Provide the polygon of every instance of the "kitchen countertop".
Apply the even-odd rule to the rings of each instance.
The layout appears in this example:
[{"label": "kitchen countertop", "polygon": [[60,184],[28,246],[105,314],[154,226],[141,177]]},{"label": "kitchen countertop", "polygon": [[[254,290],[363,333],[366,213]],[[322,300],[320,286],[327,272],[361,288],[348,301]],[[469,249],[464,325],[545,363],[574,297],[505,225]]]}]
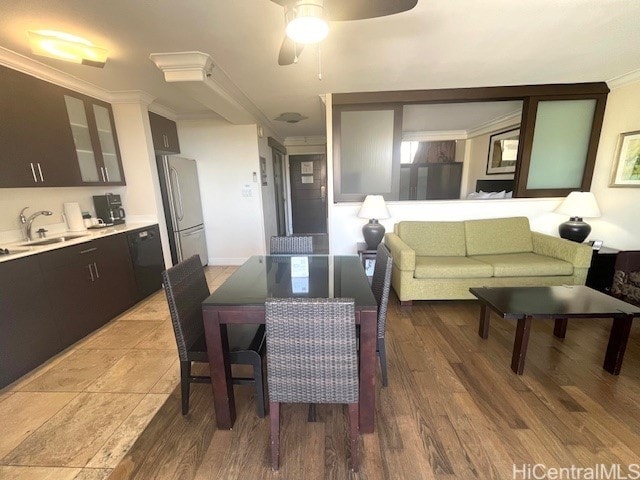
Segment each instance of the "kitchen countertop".
[{"label": "kitchen countertop", "polygon": [[[91,229],[80,232],[60,232],[59,234],[48,236],[43,239],[39,238],[29,242],[23,241],[1,244],[0,248],[5,248],[11,251],[16,250],[15,253],[0,255],[0,263],[65,247],[83,243],[107,236],[127,232],[147,227],[158,224],[152,221],[150,222],[136,222],[128,223],[97,229]],[[81,237],[70,239],[69,240],[46,245],[29,245],[33,243],[51,238],[63,237],[68,235],[82,235]]]}]

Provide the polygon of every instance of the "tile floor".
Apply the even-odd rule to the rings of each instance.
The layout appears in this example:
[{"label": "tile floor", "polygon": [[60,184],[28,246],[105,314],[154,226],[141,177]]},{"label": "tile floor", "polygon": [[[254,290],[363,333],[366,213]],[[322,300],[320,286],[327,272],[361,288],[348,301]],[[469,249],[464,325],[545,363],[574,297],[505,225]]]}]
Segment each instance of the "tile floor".
[{"label": "tile floor", "polygon": [[[0,477],[15,480],[101,480],[107,478],[179,382],[179,366],[174,336],[164,293],[159,291],[36,369],[0,391]],[[205,272],[212,291],[226,280],[236,267],[207,267]]]}]

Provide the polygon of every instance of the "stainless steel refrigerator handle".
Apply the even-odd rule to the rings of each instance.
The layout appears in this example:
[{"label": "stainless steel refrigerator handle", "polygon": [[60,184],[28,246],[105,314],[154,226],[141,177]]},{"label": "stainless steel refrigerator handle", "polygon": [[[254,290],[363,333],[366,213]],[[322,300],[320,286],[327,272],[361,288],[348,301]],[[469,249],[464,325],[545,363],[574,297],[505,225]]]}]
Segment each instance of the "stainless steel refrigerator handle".
[{"label": "stainless steel refrigerator handle", "polygon": [[177,196],[179,203],[179,214],[177,213],[178,220],[183,221],[184,215],[181,192],[179,182],[179,176],[177,171],[174,167],[170,167],[171,172],[172,176],[175,180],[175,188]]},{"label": "stainless steel refrigerator handle", "polygon": [[200,229],[193,232],[189,233],[186,234],[184,233],[181,235],[184,237],[192,236],[200,233],[204,231],[204,229]]}]

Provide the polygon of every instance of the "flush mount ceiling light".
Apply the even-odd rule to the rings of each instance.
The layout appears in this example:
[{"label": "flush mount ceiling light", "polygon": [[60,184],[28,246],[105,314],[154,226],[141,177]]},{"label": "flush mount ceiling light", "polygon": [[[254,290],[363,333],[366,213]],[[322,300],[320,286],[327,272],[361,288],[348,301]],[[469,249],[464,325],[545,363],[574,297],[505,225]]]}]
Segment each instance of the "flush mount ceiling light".
[{"label": "flush mount ceiling light", "polygon": [[324,15],[323,1],[301,0],[286,7],[285,13],[286,27],[286,35],[292,40],[297,43],[306,44],[311,44],[320,42],[326,37],[329,31],[329,27]]},{"label": "flush mount ceiling light", "polygon": [[281,113],[278,117],[274,118],[274,120],[279,121],[281,121],[289,123],[297,123],[308,118],[308,117],[304,116],[297,112],[284,112],[286,113]]},{"label": "flush mount ceiling light", "polygon": [[107,60],[107,53],[106,49],[95,45],[86,39],[62,32],[47,30],[41,30],[37,31],[28,31],[28,35],[32,52],[34,54],[59,59],[70,62],[102,68],[105,64]]}]

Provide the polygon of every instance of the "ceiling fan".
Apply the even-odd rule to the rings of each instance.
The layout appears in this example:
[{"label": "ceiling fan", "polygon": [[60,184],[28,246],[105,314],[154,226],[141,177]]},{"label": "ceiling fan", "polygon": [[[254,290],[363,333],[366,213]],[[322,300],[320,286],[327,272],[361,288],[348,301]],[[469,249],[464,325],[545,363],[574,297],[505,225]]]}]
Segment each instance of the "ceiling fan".
[{"label": "ceiling fan", "polygon": [[328,26],[327,21],[343,21],[367,19],[391,15],[410,10],[416,5],[418,0],[270,0],[285,8],[286,34],[281,46],[278,59],[279,65],[289,65],[296,62],[305,44],[318,42],[325,38],[328,33]]}]

